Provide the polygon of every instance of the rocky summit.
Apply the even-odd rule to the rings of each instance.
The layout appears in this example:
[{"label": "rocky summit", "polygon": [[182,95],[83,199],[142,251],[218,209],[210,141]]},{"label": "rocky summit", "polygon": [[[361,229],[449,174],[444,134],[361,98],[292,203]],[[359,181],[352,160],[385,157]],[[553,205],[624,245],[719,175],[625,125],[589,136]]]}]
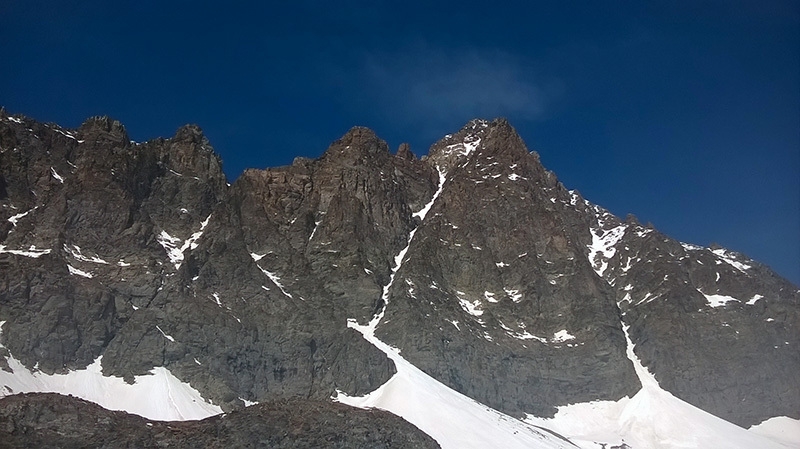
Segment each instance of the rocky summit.
[{"label": "rocky summit", "polygon": [[[305,447],[426,447],[436,441],[443,447],[466,447],[443,422],[469,423],[475,432],[525,440],[525,447],[680,447],[684,443],[664,441],[663,416],[648,423],[640,419],[660,406],[641,399],[646,391],[668,400],[672,414],[702,413],[711,439],[740,430],[764,448],[797,429],[800,407],[800,290],[764,265],[722,247],[706,248],[679,242],[630,217],[621,219],[561,184],[505,120],[475,120],[435,143],[421,159],[404,144],[395,154],[371,129],[354,127],[316,159],[298,158],[290,166],[246,171],[231,186],[224,177],[221,161],[198,126],[185,125],[171,138],[132,143],[121,123],[106,117],[92,117],[75,130],[0,111],[0,396],[0,431],[13,446],[143,445]],[[618,427],[603,434],[590,432],[593,413],[574,415],[585,404],[605,404]],[[48,391],[79,396],[106,407],[164,421],[217,417],[191,423],[155,422],[55,395],[16,395]],[[464,400],[489,414],[485,421],[445,414],[445,405]],[[779,436],[743,430],[777,420],[785,424]],[[357,398],[393,413],[363,411],[340,404]],[[442,392],[425,396],[426,407],[414,406],[414,394],[406,388]],[[124,400],[126,392],[137,387],[150,401]],[[422,410],[442,412],[434,423]]]}]

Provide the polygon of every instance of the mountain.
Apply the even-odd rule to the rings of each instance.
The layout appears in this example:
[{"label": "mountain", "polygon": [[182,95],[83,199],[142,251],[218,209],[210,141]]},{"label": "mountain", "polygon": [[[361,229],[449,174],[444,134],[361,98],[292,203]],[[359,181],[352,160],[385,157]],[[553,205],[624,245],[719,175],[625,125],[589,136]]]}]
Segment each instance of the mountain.
[{"label": "mountain", "polygon": [[[229,186],[218,157],[197,126],[183,126],[172,138],[132,143],[120,122],[97,116],[73,130],[1,112],[0,117],[0,382],[2,394],[49,391],[78,395],[108,408],[162,420],[196,419],[262,402],[304,417],[310,400],[321,413],[340,414],[341,403],[387,409],[435,438],[444,447],[485,447],[491,440],[505,447],[611,447],[683,447],[687,442],[712,441],[718,447],[792,447],[800,421],[800,290],[763,265],[722,247],[703,248],[674,240],[630,217],[622,220],[563,186],[504,120],[475,120],[433,145],[426,156],[418,159],[405,144],[395,153],[368,128],[353,128],[316,159],[297,158],[291,166],[246,171]],[[405,430],[403,419],[383,414],[380,419]],[[347,426],[338,430],[349,439],[358,437]],[[141,390],[155,398],[141,404]],[[20,427],[0,425],[14,436]],[[49,396],[32,400],[47,405]]]}]

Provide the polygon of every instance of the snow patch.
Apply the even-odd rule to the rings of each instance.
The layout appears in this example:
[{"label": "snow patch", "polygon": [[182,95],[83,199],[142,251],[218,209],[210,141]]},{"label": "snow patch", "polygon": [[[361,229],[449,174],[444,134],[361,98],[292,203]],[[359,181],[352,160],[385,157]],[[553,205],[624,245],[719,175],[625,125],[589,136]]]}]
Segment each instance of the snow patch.
[{"label": "snow patch", "polygon": [[751,299],[746,302],[747,305],[753,305],[759,300],[763,298],[764,298],[764,296],[759,294],[755,294]]},{"label": "snow patch", "polygon": [[18,393],[49,392],[75,396],[95,403],[109,410],[117,410],[139,415],[149,419],[164,421],[187,420],[197,420],[222,413],[222,409],[205,400],[197,390],[173,376],[169,370],[163,367],[156,367],[151,370],[149,375],[135,376],[133,384],[128,384],[120,377],[108,377],[102,375],[101,356],[85,369],[50,375],[39,372],[31,372],[11,355],[7,361],[12,373],[0,370],[0,397]]},{"label": "snow patch", "polygon": [[181,239],[172,236],[163,229],[157,237],[156,236],[158,242],[165,250],[171,262],[175,265],[177,270],[180,266],[184,257],[182,252],[178,247],[182,243]]},{"label": "snow patch", "polygon": [[784,416],[780,416],[771,418],[757,425],[751,426],[748,430],[749,432],[769,438],[774,441],[784,444],[788,448],[796,448],[800,447],[800,420],[794,419]]},{"label": "snow patch", "polygon": [[62,184],[64,183],[64,178],[59,175],[52,166],[51,168],[51,172],[52,176]]},{"label": "snow patch", "polygon": [[697,251],[705,249],[703,247],[687,243],[681,242],[680,243],[686,251]]},{"label": "snow patch", "polygon": [[95,255],[95,256],[88,257],[82,254],[82,251],[80,247],[76,245],[72,245],[72,248],[70,248],[65,244],[63,247],[64,251],[69,253],[72,257],[78,260],[86,262],[90,262],[100,264],[108,264],[108,262],[101,258]]},{"label": "snow patch", "polygon": [[[135,376],[133,384],[129,384],[120,377],[102,376],[102,355],[84,369],[70,371],[65,374],[46,374],[39,371],[32,372],[10,354],[5,358],[11,371],[0,370],[0,398],[12,394],[42,392],[49,392],[75,396],[97,404],[109,410],[117,410],[139,415],[149,419],[165,421],[186,420],[197,420],[222,413],[222,409],[206,400],[188,383],[182,382],[163,367],[156,367],[151,370],[149,375]],[[5,321],[0,321],[0,341],[2,341],[2,332]]]},{"label": "snow patch", "polygon": [[6,249],[6,245],[0,245],[0,253],[6,253],[33,258],[37,258],[43,255],[51,253],[51,249],[43,249],[37,248],[33,245],[30,246],[28,250],[22,250]]},{"label": "snow patch", "polygon": [[588,245],[589,251],[589,261],[598,275],[602,277],[608,266],[608,260],[612,258],[616,252],[615,246],[621,239],[624,235],[627,225],[622,224],[607,231],[600,229],[589,229],[592,236],[592,243]]},{"label": "snow patch", "polygon": [[57,128],[51,128],[52,130],[61,134],[64,135],[64,136],[74,140],[78,140],[70,133],[69,133]]},{"label": "snow patch", "polygon": [[575,206],[576,206],[580,198],[578,195],[575,190],[569,190],[568,192],[570,195],[570,205]]},{"label": "snow patch", "polygon": [[210,220],[211,214],[200,224],[200,230],[194,233],[184,242],[179,238],[172,236],[163,229],[157,237],[157,241],[165,250],[170,260],[174,265],[176,270],[179,269],[184,259],[184,252],[188,249],[194,250],[198,245],[197,242],[203,233]]},{"label": "snow patch", "polygon": [[677,398],[660,387],[656,379],[641,362],[633,351],[634,346],[628,332],[628,326],[623,324],[627,345],[626,353],[633,365],[642,387],[633,397],[625,397],[617,401],[597,401],[561,406],[554,418],[541,418],[530,415],[524,421],[546,427],[569,439],[579,447],[585,449],[598,449],[624,443],[635,449],[668,449],[691,448],[744,449],[752,448],[769,449],[786,449],[797,446],[785,446],[753,431],[744,429],[708,413]]},{"label": "snow patch", "polygon": [[445,149],[443,154],[448,155],[455,153],[459,156],[466,157],[473,153],[477,149],[481,142],[481,138],[474,135],[470,135],[465,138],[464,142],[460,142],[455,144],[448,145]]},{"label": "snow patch", "polygon": [[709,250],[714,254],[721,260],[727,263],[742,272],[747,274],[746,270],[752,268],[752,266],[738,261],[736,259],[734,253],[733,253],[722,248],[717,248],[719,249]]},{"label": "snow patch", "polygon": [[19,220],[27,215],[31,212],[38,208],[34,206],[34,208],[22,213],[14,215],[8,218],[7,221],[11,223],[14,227],[16,227]]},{"label": "snow patch", "polygon": [[[625,273],[631,269],[632,267],[633,258],[628,256],[626,264],[621,269],[623,273]],[[640,259],[635,260],[638,262]]]},{"label": "snow patch", "polygon": [[182,248],[182,253],[187,247],[193,251],[199,245],[197,242],[202,235],[210,220],[211,214],[201,223],[200,230],[194,233],[187,239]]},{"label": "snow patch", "polygon": [[717,294],[713,295],[709,295],[702,292],[703,291],[697,290],[704,295],[708,302],[710,306],[715,308],[724,306],[730,302],[742,302],[737,299],[730,296]]},{"label": "snow patch", "polygon": [[566,329],[564,329],[555,333],[552,339],[553,342],[558,343],[559,343],[575,339],[575,337],[569,333]]},{"label": "snow patch", "polygon": [[245,407],[248,407],[259,404],[259,402],[255,401],[250,401],[240,397],[238,399],[242,401],[244,403]]},{"label": "snow patch", "polygon": [[480,310],[481,303],[479,299],[471,302],[467,300],[462,298],[458,298],[461,308],[466,312],[473,316],[477,317],[481,316],[484,312],[483,310]]},{"label": "snow patch", "polygon": [[87,278],[93,278],[93,274],[89,272],[83,271],[72,266],[68,264],[67,265],[68,270],[71,275],[75,275]]},{"label": "snow patch", "polygon": [[[257,256],[251,253],[251,254],[256,262],[256,266],[273,282],[273,284],[277,286],[283,294],[289,298],[294,298],[291,294],[286,291],[280,279],[276,274],[265,269],[258,265],[257,260],[259,260],[262,256],[256,259]],[[269,290],[265,286],[265,290]]]},{"label": "snow patch", "polygon": [[524,340],[533,339],[538,341],[542,343],[547,343],[547,338],[537,336],[532,334],[525,330],[525,331],[521,332],[517,332],[510,334],[513,337],[520,340]]},{"label": "snow patch", "polygon": [[504,288],[505,292],[508,296],[514,303],[518,303],[522,300],[523,296],[519,291],[519,290],[514,289],[510,289]]}]

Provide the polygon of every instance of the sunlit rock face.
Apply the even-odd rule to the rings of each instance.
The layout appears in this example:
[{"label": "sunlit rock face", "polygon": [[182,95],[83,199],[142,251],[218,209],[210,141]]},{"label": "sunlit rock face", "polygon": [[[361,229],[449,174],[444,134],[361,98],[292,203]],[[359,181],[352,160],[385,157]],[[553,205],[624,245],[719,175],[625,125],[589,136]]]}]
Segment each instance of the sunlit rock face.
[{"label": "sunlit rock face", "polygon": [[[172,138],[131,143],[121,123],[105,117],[91,118],[75,131],[0,111],[0,362],[4,374],[59,376],[93,367],[99,375],[133,384],[159,367],[197,392],[201,402],[229,411],[253,402],[306,399],[325,402],[339,394],[357,398],[378,389],[397,373],[394,361],[355,329],[373,322],[375,338],[400,351],[403,359],[447,387],[512,416],[550,418],[565,405],[632,398],[641,390],[624,329],[638,357],[664,390],[705,411],[746,428],[778,415],[799,419],[800,387],[800,298],[797,287],[742,254],[678,242],[631,217],[622,220],[562,185],[505,120],[474,120],[439,141],[420,159],[404,144],[396,154],[370,129],[354,127],[316,159],[297,158],[290,166],[247,170],[230,186],[210,144],[197,126],[182,126]],[[18,393],[9,383],[1,394]]]}]

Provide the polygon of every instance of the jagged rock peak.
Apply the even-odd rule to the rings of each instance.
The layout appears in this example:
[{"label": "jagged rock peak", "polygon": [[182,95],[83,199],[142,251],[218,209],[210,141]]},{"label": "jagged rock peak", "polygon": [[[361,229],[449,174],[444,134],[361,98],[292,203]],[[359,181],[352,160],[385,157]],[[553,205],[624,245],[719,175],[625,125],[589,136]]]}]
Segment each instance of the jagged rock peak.
[{"label": "jagged rock peak", "polygon": [[86,132],[103,132],[115,134],[122,133],[127,135],[127,131],[120,121],[111,118],[107,116],[95,116],[89,118],[83,122],[79,128],[79,131]]},{"label": "jagged rock peak", "polygon": [[[507,154],[509,165],[529,155],[527,149],[521,138],[505,118],[497,118],[491,121],[480,119],[471,120],[455,134],[449,134],[434,144],[425,159],[444,172],[448,172],[454,167],[460,165],[475,154],[492,155]],[[538,156],[535,160],[538,164]]]},{"label": "jagged rock peak", "polygon": [[198,125],[192,124],[187,124],[180,127],[176,132],[172,140],[179,141],[185,141],[200,144],[208,148],[210,145],[202,130]]},{"label": "jagged rock peak", "polygon": [[397,154],[398,157],[405,160],[416,160],[416,155],[412,152],[408,143],[401,143],[398,149]]},{"label": "jagged rock peak", "polygon": [[352,128],[344,135],[339,139],[332,143],[323,155],[322,159],[334,159],[349,163],[359,162],[363,162],[364,159],[383,156],[390,156],[388,144],[377,136],[371,129],[364,127],[357,126]]}]

